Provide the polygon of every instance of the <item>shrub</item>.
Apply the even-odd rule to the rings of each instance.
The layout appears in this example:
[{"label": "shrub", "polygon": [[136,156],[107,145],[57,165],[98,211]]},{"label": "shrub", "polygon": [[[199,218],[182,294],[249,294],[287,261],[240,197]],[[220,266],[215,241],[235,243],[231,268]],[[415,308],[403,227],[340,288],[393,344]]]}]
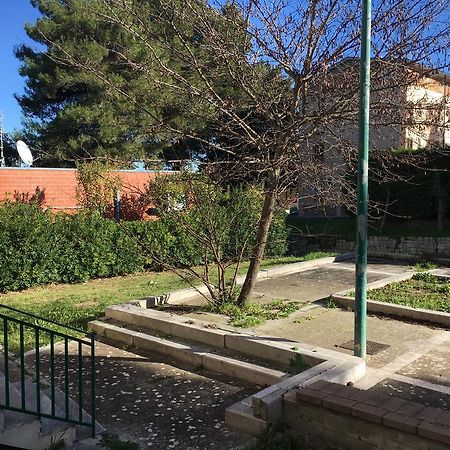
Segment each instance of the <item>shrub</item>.
[{"label": "shrub", "polygon": [[57,251],[52,233],[52,222],[50,216],[45,213],[35,204],[26,204],[21,202],[13,203],[7,202],[0,210],[0,262],[1,272],[0,291],[22,289],[38,284],[54,281],[58,278],[53,264]]},{"label": "shrub", "polygon": [[143,270],[146,262],[139,244],[113,221],[102,218],[98,214],[86,215],[55,215],[43,211],[35,204],[4,202],[0,208],[0,265],[2,269],[0,275],[0,291],[17,290],[41,284],[56,282],[79,282],[95,277],[105,277],[135,272]]},{"label": "shrub", "polygon": [[[35,203],[19,202],[6,201],[0,204],[0,292],[19,290],[42,284],[65,282],[71,283],[85,281],[92,278],[116,276],[142,271],[146,269],[161,270],[169,267],[187,269],[204,263],[206,250],[202,240],[190,230],[196,230],[205,237],[208,231],[203,228],[201,210],[188,208],[182,215],[167,215],[155,222],[135,221],[117,223],[104,217],[98,212],[88,212],[75,215],[55,214],[43,210]],[[243,259],[249,257],[254,236],[254,226],[257,216],[250,203],[257,200],[258,192],[236,191],[232,199],[228,193],[220,193],[219,203],[213,210],[221,250],[228,263],[233,263],[235,254],[244,248]],[[272,225],[266,256],[272,257],[285,255],[286,246],[286,230],[281,216],[277,216]],[[248,236],[248,245],[244,242]]]},{"label": "shrub", "polygon": [[[196,279],[207,287],[212,303],[219,304],[233,300],[235,295],[237,269],[242,261],[250,257],[254,246],[263,196],[263,192],[260,186],[233,186],[221,185],[205,174],[181,173],[176,176],[157,178],[149,187],[150,196],[161,218],[150,233],[150,250],[154,260],[167,269],[174,270],[185,279]],[[286,235],[284,221],[277,215],[270,233],[266,256],[280,256],[286,253]],[[201,265],[203,269],[195,271],[191,270],[191,265]]]},{"label": "shrub", "polygon": [[77,188],[77,195],[78,203],[86,210],[92,212],[98,212],[103,214],[110,208],[117,190],[120,190],[121,182],[119,176],[112,172],[113,167],[105,163],[97,161],[78,164],[76,174],[78,183]]}]

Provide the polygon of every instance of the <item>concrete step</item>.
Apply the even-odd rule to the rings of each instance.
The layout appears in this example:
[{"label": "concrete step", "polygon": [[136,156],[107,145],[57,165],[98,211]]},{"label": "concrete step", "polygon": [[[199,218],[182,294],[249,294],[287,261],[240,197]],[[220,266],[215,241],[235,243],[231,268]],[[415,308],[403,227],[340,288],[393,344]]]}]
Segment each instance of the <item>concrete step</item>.
[{"label": "concrete step", "polygon": [[[6,409],[0,410],[0,445],[8,445],[23,448],[41,450],[48,448],[63,440],[66,448],[72,448],[78,441],[83,442],[91,437],[91,427],[79,426],[62,421],[46,418],[39,419],[36,415],[11,411]],[[37,413],[37,386],[31,377],[26,377],[24,386],[25,406],[30,412]],[[9,382],[9,405],[18,408],[22,408],[22,386],[20,382]],[[42,380],[40,395],[40,411],[44,414],[51,414],[51,393],[48,383]],[[55,386],[55,413],[57,417],[65,418],[65,393]],[[69,418],[78,420],[79,408],[78,404],[69,398]],[[0,403],[6,404],[5,376],[0,372]],[[84,421],[89,423],[92,417],[83,409],[82,416]],[[95,429],[98,435],[106,431],[98,422]]]},{"label": "concrete step", "polygon": [[[2,431],[9,429],[13,429],[23,424],[30,423],[39,420],[35,416],[18,412],[7,410],[2,410],[0,422]],[[20,391],[15,388],[14,384],[9,383],[9,405],[16,408],[21,408],[21,395]],[[0,373],[0,402],[4,404],[6,403],[5,396],[5,380],[4,376]]]},{"label": "concrete step", "polygon": [[[48,448],[55,442],[62,439],[68,445],[72,445],[74,441],[75,433],[74,427],[65,423],[43,418],[40,420],[36,415],[17,412],[4,409],[0,414],[2,418],[2,428],[0,434],[0,444],[14,446],[23,448],[40,450]],[[29,411],[37,412],[37,398],[36,385],[28,377],[25,382],[25,406]],[[20,408],[22,402],[21,387],[20,383],[9,383],[10,406]],[[40,397],[41,400],[42,412],[46,413],[50,412],[51,403],[49,398],[42,391]],[[5,379],[3,375],[0,378],[0,401],[5,402]]]},{"label": "concrete step", "polygon": [[129,324],[108,319],[91,322],[90,326],[98,335],[106,338],[111,341],[122,344],[161,354],[181,361],[238,379],[263,386],[267,386],[281,381],[288,377],[287,369],[273,368],[275,364],[271,362],[260,360],[251,360],[240,353],[218,348],[212,350],[207,346],[171,336],[159,336],[152,330],[135,327]]},{"label": "concrete step", "polygon": [[[24,385],[25,407],[29,411],[37,413],[37,384],[30,379],[32,378],[27,378]],[[40,409],[41,413],[46,414],[51,414],[51,401],[49,397],[44,394],[45,387],[41,385],[40,398]],[[20,382],[16,382],[11,384],[18,393],[21,399],[22,393],[22,388]]]},{"label": "concrete step", "polygon": [[218,328],[213,323],[171,313],[166,310],[149,309],[129,304],[122,304],[108,307],[105,312],[105,320],[115,320],[126,325],[155,331],[165,336],[169,336],[195,343],[221,349],[228,349],[235,352],[275,363],[276,365],[289,366],[298,362],[300,358],[303,365],[311,367],[330,359],[342,359],[342,353],[331,350],[320,349],[316,346],[287,339],[274,338],[258,336],[251,333],[239,331],[231,327],[225,326]]},{"label": "concrete step", "polygon": [[[41,418],[40,440],[45,440],[50,442],[53,438],[63,439],[66,445],[72,445],[76,438],[74,425],[62,421],[45,418]],[[37,384],[30,379],[27,379],[25,383],[25,404],[27,409],[37,413]],[[51,404],[50,393],[45,391],[46,387],[41,386],[40,397],[40,411],[44,414],[51,414]],[[21,393],[21,386],[20,382],[17,382],[12,385]],[[58,399],[55,403],[55,412],[59,415],[57,411],[58,409]]]},{"label": "concrete step", "polygon": [[71,450],[110,450],[105,447],[100,443],[100,439],[96,438],[96,439],[89,438],[84,440],[76,442],[71,448]]},{"label": "concrete step", "polygon": [[255,417],[252,407],[249,403],[244,400],[228,407],[225,412],[225,423],[229,426],[236,430],[238,430],[256,437],[259,437],[267,427],[267,422],[259,418]]},{"label": "concrete step", "polygon": [[[55,414],[59,417],[65,418],[65,393],[61,390],[59,388],[55,388]],[[76,440],[82,440],[91,437],[91,428],[86,426],[77,425],[75,426],[76,436]],[[78,420],[79,416],[79,405],[69,397],[69,418],[73,420]],[[84,422],[89,423],[91,420],[91,415],[84,410],[82,410],[82,418]],[[104,432],[105,428],[96,421],[96,434],[98,435]],[[50,396],[50,391],[49,389],[45,391],[46,395]]]},{"label": "concrete step", "polygon": [[208,325],[197,320],[195,322],[184,317],[175,315],[153,309],[148,309],[128,304],[109,306],[105,312],[105,317],[138,327],[154,330],[164,334],[200,343],[207,345],[221,348],[225,347],[225,336],[231,332],[206,326]]}]

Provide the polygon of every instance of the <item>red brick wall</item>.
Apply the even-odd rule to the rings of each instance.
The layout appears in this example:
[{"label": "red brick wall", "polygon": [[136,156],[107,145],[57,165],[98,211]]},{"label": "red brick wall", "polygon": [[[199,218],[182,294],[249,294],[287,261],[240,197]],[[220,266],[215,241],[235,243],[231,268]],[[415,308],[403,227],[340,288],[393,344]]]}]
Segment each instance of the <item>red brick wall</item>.
[{"label": "red brick wall", "polygon": [[[75,211],[78,207],[76,192],[77,183],[76,176],[76,169],[21,168],[0,168],[0,201],[8,197],[12,199],[15,192],[32,195],[34,194],[37,187],[45,192],[44,206],[57,210]],[[130,193],[137,194],[143,192],[148,181],[155,178],[157,173],[153,172],[129,171],[119,171],[117,172],[122,180],[123,193]]]}]

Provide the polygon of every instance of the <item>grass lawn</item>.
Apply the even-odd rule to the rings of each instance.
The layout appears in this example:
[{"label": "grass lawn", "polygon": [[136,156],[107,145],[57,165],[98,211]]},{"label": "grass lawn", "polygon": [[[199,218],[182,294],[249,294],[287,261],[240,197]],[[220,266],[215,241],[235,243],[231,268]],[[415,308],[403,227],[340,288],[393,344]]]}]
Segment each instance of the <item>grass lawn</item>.
[{"label": "grass lawn", "polygon": [[[71,284],[51,285],[33,288],[19,292],[12,292],[0,295],[0,304],[20,309],[65,325],[86,329],[88,322],[102,316],[109,305],[127,302],[136,299],[147,296],[164,294],[173,290],[190,287],[187,283],[171,272],[148,272],[126,276],[93,280],[78,284]],[[288,257],[263,260],[263,268],[324,257],[334,255],[330,253],[316,252],[299,257]],[[18,327],[11,323],[9,331],[9,339],[12,351],[18,350]],[[26,349],[34,346],[34,333],[29,329],[25,334]],[[49,336],[44,333],[41,337],[41,345],[49,343]],[[243,275],[248,267],[248,262],[244,262],[239,271]],[[19,318],[27,319],[5,309],[3,313]],[[43,321],[40,325],[47,326]],[[58,330],[57,326],[50,328]],[[64,333],[64,328],[59,330]]]},{"label": "grass lawn", "polygon": [[403,305],[415,308],[420,308],[450,313],[450,280],[442,279],[426,273],[419,273],[414,275],[412,279],[400,282],[393,283],[378,289],[368,291],[368,297],[372,300]]}]

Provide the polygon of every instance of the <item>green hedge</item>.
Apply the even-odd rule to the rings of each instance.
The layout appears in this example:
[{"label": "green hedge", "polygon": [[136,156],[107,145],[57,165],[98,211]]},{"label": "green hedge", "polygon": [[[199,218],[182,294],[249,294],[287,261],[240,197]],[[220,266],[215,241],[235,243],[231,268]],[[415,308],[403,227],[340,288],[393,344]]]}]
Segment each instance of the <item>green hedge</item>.
[{"label": "green hedge", "polygon": [[[96,215],[76,214],[78,215],[54,214],[41,210],[37,205],[18,202],[4,202],[0,207],[0,292],[19,290],[42,284],[66,282],[81,282],[93,278],[114,276],[140,272],[147,269],[158,270],[162,268],[147,256],[155,251],[164,260],[176,261],[180,265],[192,266],[202,263],[202,255],[190,236],[172,233],[169,224],[165,224],[162,220],[154,222],[123,222],[119,225],[112,220]],[[268,257],[285,256],[287,245],[284,221],[277,217],[271,230],[271,234],[266,253]]]},{"label": "green hedge", "polygon": [[96,277],[107,277],[144,270],[145,262],[140,246],[118,227],[116,223],[96,215],[55,215],[42,211],[37,205],[18,203],[4,203],[0,209],[0,291],[18,290],[41,284],[61,282],[80,282]]}]

